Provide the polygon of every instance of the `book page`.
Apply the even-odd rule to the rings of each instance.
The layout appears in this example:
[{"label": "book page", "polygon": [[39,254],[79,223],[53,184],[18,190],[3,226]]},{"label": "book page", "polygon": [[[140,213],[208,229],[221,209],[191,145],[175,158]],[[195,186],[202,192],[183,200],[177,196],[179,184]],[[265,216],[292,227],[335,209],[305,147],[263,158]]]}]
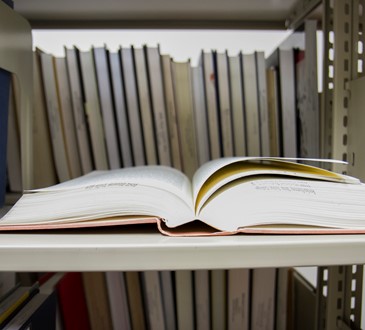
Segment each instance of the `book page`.
[{"label": "book page", "polygon": [[105,171],[94,171],[81,177],[58,184],[50,187],[33,190],[28,191],[31,192],[45,192],[76,189],[87,188],[87,189],[117,186],[135,185],[148,186],[153,187],[170,192],[183,199],[186,204],[190,206],[193,206],[191,184],[188,178],[181,172],[172,168],[164,166],[139,166],[134,167]]},{"label": "book page", "polygon": [[72,223],[86,221],[108,219],[115,217],[146,216],[163,219],[168,227],[174,227],[192,221],[194,217],[191,185],[186,176],[177,170],[162,166],[143,166],[131,168],[105,171],[97,171],[76,179],[46,188],[33,190],[23,195],[13,208],[0,220],[0,225],[52,224],[61,223]]},{"label": "book page", "polygon": [[282,177],[278,178],[268,176],[264,178],[245,178],[237,180],[226,185],[213,194],[200,211],[199,218],[209,225],[222,231],[234,231],[251,226],[274,225],[287,225],[318,226],[330,228],[353,229],[365,229],[365,184],[350,184]]},{"label": "book page", "polygon": [[[261,157],[233,157],[214,160],[202,166],[196,173],[193,179],[193,190],[195,205],[195,210],[197,214],[203,205],[216,190],[228,183],[243,177],[262,175],[267,175],[290,176],[340,182],[359,183],[358,179],[328,171],[317,167],[293,162],[290,160],[302,160],[298,158],[285,158]],[[331,160],[315,160],[327,162]]]}]

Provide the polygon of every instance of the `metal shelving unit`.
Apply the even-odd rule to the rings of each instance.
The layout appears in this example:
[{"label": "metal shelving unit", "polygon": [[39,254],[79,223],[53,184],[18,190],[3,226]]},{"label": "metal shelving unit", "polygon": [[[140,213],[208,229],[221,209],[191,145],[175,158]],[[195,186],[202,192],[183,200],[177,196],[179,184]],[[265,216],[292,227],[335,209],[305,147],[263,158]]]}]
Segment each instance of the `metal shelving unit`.
[{"label": "metal shelving unit", "polygon": [[[317,294],[317,329],[360,329],[361,311],[361,299],[365,243],[365,235],[289,236],[260,236],[242,235],[230,237],[194,238],[175,238],[162,236],[148,230],[144,232],[114,232],[100,231],[40,233],[15,233],[0,234],[0,271],[59,271],[199,269],[207,268],[319,266]],[[326,125],[322,137],[322,156],[349,160],[349,168],[337,167],[333,170],[351,173],[365,180],[363,164],[354,160],[362,159],[364,153],[357,137],[362,127],[359,122],[364,121],[361,109],[351,110],[351,95],[359,95],[365,82],[360,81],[364,72],[364,0],[283,0],[271,3],[264,0],[248,1],[212,1],[209,7],[203,6],[198,1],[188,0],[184,2],[131,0],[121,2],[96,0],[92,2],[82,0],[57,2],[16,0],[16,11],[28,18],[33,27],[65,28],[69,27],[108,28],[112,27],[141,28],[269,28],[298,28],[306,17],[322,13],[322,27],[324,34],[324,86],[322,95],[323,107],[322,119]],[[22,144],[30,143],[27,139],[31,126],[30,110],[32,77],[31,30],[27,22],[0,2],[0,35],[4,35],[0,44],[0,66],[18,75],[22,93]],[[31,168],[31,154],[25,152],[32,149],[28,144],[23,153],[25,181]],[[8,35],[16,36],[15,40]]]}]

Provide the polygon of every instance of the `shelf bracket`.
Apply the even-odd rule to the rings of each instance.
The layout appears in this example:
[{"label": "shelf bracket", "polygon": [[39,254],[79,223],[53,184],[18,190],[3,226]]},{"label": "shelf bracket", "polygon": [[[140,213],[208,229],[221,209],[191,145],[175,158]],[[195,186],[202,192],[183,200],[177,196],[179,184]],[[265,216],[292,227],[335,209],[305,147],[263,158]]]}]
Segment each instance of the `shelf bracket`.
[{"label": "shelf bracket", "polygon": [[317,286],[317,330],[348,329],[356,330],[361,328],[361,307],[362,293],[363,265],[351,265],[349,266],[341,266],[319,267]]}]

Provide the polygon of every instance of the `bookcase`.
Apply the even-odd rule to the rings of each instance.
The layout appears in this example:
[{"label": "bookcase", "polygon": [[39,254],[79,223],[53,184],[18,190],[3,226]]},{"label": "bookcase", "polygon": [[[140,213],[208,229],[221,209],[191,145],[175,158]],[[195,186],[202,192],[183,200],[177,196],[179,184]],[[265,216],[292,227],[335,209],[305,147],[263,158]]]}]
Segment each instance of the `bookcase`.
[{"label": "bookcase", "polygon": [[[365,262],[365,235],[293,236],[245,236],[197,238],[179,238],[167,237],[151,232],[150,228],[136,231],[132,228],[121,232],[104,230],[85,232],[73,232],[0,234],[0,271],[94,271],[192,269],[248,268],[302,266],[319,266],[318,292],[327,287],[327,302],[318,301],[318,329],[350,328],[346,325],[351,316],[355,326],[359,328],[362,282],[362,266]],[[189,19],[188,3],[184,2],[182,18],[178,19],[180,8],[171,8],[159,17],[150,9],[134,13],[135,17],[119,19],[114,15],[106,13],[81,19],[74,15],[67,19],[67,14],[51,17],[25,8],[24,13],[29,16],[34,27],[70,27],[74,26],[95,27],[162,27],[253,28],[297,28],[306,16],[320,10],[323,14],[322,27],[324,31],[324,63],[325,77],[322,98],[325,110],[321,117],[326,124],[322,139],[326,157],[349,160],[348,168],[334,168],[365,179],[362,161],[364,154],[361,143],[362,128],[359,124],[363,115],[358,105],[364,103],[360,87],[365,85],[361,77],[363,70],[364,0],[355,0],[320,1],[316,0],[283,1],[271,6],[264,1],[249,1],[247,10],[251,9],[255,15],[242,16],[230,14],[222,15],[196,15]],[[28,137],[31,127],[30,103],[32,98],[30,89],[32,73],[31,54],[31,28],[25,20],[0,2],[0,35],[6,34],[0,45],[0,66],[16,74],[20,85],[22,110],[22,145],[29,143]],[[23,176],[31,169],[31,147],[25,147],[23,155]],[[72,12],[74,2],[60,2]],[[82,13],[82,8],[76,8],[76,13]],[[32,183],[25,180],[25,188]],[[244,2],[236,6],[246,6]],[[320,301],[323,295],[318,295]]]}]

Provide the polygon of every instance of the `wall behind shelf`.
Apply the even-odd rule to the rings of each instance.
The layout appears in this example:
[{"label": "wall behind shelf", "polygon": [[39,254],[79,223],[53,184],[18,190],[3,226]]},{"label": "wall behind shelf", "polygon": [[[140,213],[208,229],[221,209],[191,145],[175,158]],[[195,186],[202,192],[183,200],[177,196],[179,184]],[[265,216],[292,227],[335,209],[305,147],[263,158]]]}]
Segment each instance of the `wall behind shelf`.
[{"label": "wall behind shelf", "polygon": [[127,47],[131,45],[139,47],[145,44],[152,46],[160,45],[161,52],[165,54],[169,54],[177,61],[185,61],[190,58],[193,65],[197,64],[200,53],[202,49],[207,50],[215,49],[221,52],[228,50],[229,55],[235,55],[241,50],[247,54],[256,50],[264,51],[268,56],[292,31],[258,31],[236,30],[33,30],[33,44],[45,51],[58,56],[63,56],[63,46],[71,47],[76,44],[81,50],[89,49],[91,45],[97,46],[101,46],[105,44],[112,50],[116,49],[121,45]]}]

